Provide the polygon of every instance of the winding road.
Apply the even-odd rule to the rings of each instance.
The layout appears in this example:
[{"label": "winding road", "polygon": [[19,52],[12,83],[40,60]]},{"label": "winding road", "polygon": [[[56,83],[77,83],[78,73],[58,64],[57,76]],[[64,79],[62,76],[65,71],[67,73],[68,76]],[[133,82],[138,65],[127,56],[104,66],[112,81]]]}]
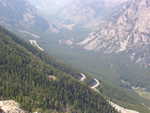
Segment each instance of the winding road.
[{"label": "winding road", "polygon": [[[90,88],[95,89],[100,85],[99,79],[98,81],[95,77],[95,79],[93,79],[94,85],[90,86]],[[87,78],[85,74],[81,73],[80,74],[81,76],[80,81],[82,81],[82,82]]]},{"label": "winding road", "polygon": [[109,102],[111,106],[115,108],[115,109],[121,113],[140,113],[138,112],[133,110],[127,109],[116,104],[110,101],[111,102]]},{"label": "winding road", "polygon": [[95,80],[96,84],[90,87],[93,89],[96,89],[100,84],[99,79],[98,81],[95,77],[94,82]]},{"label": "winding road", "polygon": [[44,51],[44,49],[40,47],[40,46],[37,42],[36,40],[29,40],[30,44],[33,45],[33,46],[38,48],[39,50]]},{"label": "winding road", "polygon": [[[138,112],[133,110],[127,109],[116,104],[110,101],[108,101],[112,107],[113,107],[118,111],[121,113],[140,113]],[[90,86],[90,88],[98,92],[100,91],[97,89],[96,88],[100,85],[100,81],[95,78],[94,80],[93,78],[93,81],[94,85]],[[80,81],[84,82],[85,80],[86,78],[87,80],[87,76],[85,74],[81,73],[80,74],[81,76]]]},{"label": "winding road", "polygon": [[80,81],[83,81],[87,78],[85,74],[81,73],[80,74],[81,76]]}]

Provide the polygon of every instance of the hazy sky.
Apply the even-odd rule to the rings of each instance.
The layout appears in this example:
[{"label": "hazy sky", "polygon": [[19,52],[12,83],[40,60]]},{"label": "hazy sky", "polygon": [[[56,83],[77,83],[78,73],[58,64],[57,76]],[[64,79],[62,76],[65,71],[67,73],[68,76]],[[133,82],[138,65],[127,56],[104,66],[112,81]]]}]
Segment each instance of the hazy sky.
[{"label": "hazy sky", "polygon": [[58,10],[63,7],[68,3],[74,0],[29,0],[35,7],[46,13],[48,12],[50,14],[54,13]]},{"label": "hazy sky", "polygon": [[[75,1],[79,1],[84,2],[83,0],[28,0],[35,6],[37,6],[35,7],[46,13],[52,14],[56,12],[61,8],[65,6],[67,5],[65,4],[73,3]],[[118,4],[122,2],[126,1],[128,0],[86,0],[85,2],[86,2],[90,1],[88,2],[101,1],[105,1],[105,5],[109,6],[107,7]]]}]

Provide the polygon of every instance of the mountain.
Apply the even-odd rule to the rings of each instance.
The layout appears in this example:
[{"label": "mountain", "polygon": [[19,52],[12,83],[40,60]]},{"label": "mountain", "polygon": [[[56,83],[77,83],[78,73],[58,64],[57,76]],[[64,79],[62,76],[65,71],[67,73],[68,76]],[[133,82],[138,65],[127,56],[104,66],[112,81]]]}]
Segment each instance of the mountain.
[{"label": "mountain", "polygon": [[13,27],[20,29],[20,28],[25,29],[35,29],[41,31],[45,31],[49,28],[49,24],[48,23],[42,16],[38,15],[37,10],[36,12],[36,8],[35,8],[26,0],[0,0],[0,24],[3,25],[8,26],[6,27],[11,27],[15,28]]},{"label": "mountain", "polygon": [[[127,1],[127,0],[118,1],[118,0],[111,1],[109,0],[88,0],[84,1],[80,0],[58,0],[54,1],[44,0],[46,1],[38,0],[29,0],[37,9],[41,14],[45,15],[45,16],[49,22],[54,24],[59,32],[62,30],[60,29],[66,29],[70,31],[71,31],[78,28],[86,29],[95,30],[100,23],[100,21],[98,20],[104,19],[108,19],[109,13],[110,15],[113,9],[113,8]],[[50,4],[53,7],[49,7]]]},{"label": "mountain", "polygon": [[[130,0],[117,5],[117,7],[115,6],[113,10],[108,19],[104,19],[100,18],[98,23],[100,23],[99,28],[96,32],[92,32],[89,36],[85,36],[83,40],[79,38],[79,42],[74,39],[70,38],[71,36],[65,35],[69,40],[60,40],[58,45],[54,46],[48,45],[49,43],[45,46],[48,50],[53,51],[53,54],[62,59],[66,62],[74,66],[75,67],[83,70],[90,73],[91,75],[99,78],[110,84],[111,88],[107,92],[108,87],[104,89],[108,96],[120,100],[127,101],[125,102],[134,102],[138,99],[145,98],[149,101],[148,97],[150,90],[150,68],[144,68],[149,66],[150,57],[149,56],[150,51],[149,48],[149,36],[147,33],[149,32],[148,28],[149,18],[149,8],[148,6],[149,2],[145,0]],[[122,98],[124,97],[128,97],[123,95],[119,92],[113,87],[119,87],[121,92],[121,90],[127,89],[129,93],[128,96],[133,94],[136,99],[133,101],[131,98],[127,99]],[[146,102],[136,102],[137,103],[142,103],[146,104]],[[136,93],[141,97],[136,97]],[[77,37],[81,36],[77,33]],[[111,90],[113,92],[108,92]],[[87,6],[86,4],[84,8]],[[60,39],[64,37],[62,36]],[[46,44],[46,42],[42,45]],[[55,48],[54,50],[51,48]],[[148,113],[150,112],[145,112]]]},{"label": "mountain", "polygon": [[[7,0],[1,0],[0,3],[0,10],[1,8],[0,17],[0,24],[5,26],[10,29],[17,29],[17,31],[21,32],[27,32],[20,35],[24,35],[28,32],[42,36],[46,34],[46,33],[50,35],[55,35],[55,37],[59,37],[60,40],[66,39],[70,38],[76,40],[82,39],[86,36],[87,36],[89,32],[96,30],[100,23],[102,22],[98,20],[103,20],[107,19],[114,9],[114,7],[118,7],[120,9],[122,3],[126,2],[127,0],[118,1],[118,0],[113,1],[107,0],[89,0],[85,1],[79,0],[73,1],[75,0],[60,0],[56,1],[42,0],[15,0],[11,1]],[[44,36],[45,40],[47,40],[48,39]],[[76,34],[81,34],[80,36]]]},{"label": "mountain", "polygon": [[[88,0],[84,1],[78,0],[60,0],[56,1],[44,0],[15,0],[11,1],[5,0],[0,0],[0,23],[16,33],[20,38],[24,38],[26,41],[30,41],[31,45],[17,38],[13,35],[11,33],[2,31],[3,37],[9,37],[10,41],[4,38],[0,41],[3,48],[0,50],[3,56],[0,57],[2,64],[3,72],[5,76],[1,81],[7,79],[10,84],[12,91],[8,90],[11,88],[0,88],[0,92],[4,92],[2,100],[8,100],[12,99],[19,103],[22,109],[29,111],[34,111],[51,112],[50,110],[62,113],[68,111],[80,113],[84,112],[85,108],[89,108],[85,112],[96,113],[98,108],[94,105],[96,104],[101,106],[101,102],[107,102],[104,98],[99,100],[99,95],[95,98],[95,93],[89,89],[90,85],[97,84],[90,81],[96,80],[92,77],[95,77],[103,81],[97,89],[101,91],[100,95],[106,96],[112,98],[114,102],[126,108],[133,109],[142,113],[149,113],[149,108],[146,106],[150,106],[149,101],[150,81],[150,71],[148,68],[144,68],[130,61],[129,58],[133,59],[132,61],[137,62],[136,57],[132,57],[129,50],[119,51],[121,47],[115,46],[123,40],[119,40],[114,41],[113,39],[105,40],[105,33],[102,33],[102,37],[98,34],[102,31],[109,31],[113,28],[116,33],[119,25],[117,27],[117,22],[121,16],[126,15],[125,12],[130,8],[134,1],[122,0]],[[83,75],[79,74],[81,72],[68,68],[66,65],[59,63],[64,62],[74,67],[87,73],[87,80],[81,83],[79,81]],[[107,47],[100,49],[102,46],[98,40],[103,39],[100,42],[107,44]],[[4,57],[9,55],[13,50],[15,54],[11,54],[11,57]],[[135,52],[139,51],[145,51],[145,47],[144,49],[134,50]],[[48,54],[56,56],[58,59],[52,58]],[[26,17],[28,21],[24,20],[24,15],[31,15]],[[17,51],[7,48],[15,48],[15,44]],[[17,76],[21,77],[16,82]],[[37,21],[39,17],[43,20]],[[17,89],[21,89],[18,94]],[[110,48],[111,42],[113,47]],[[145,65],[144,61],[140,62]],[[20,88],[21,85],[26,87]],[[96,28],[97,32],[93,32]],[[18,50],[18,46],[22,48]],[[60,62],[56,62],[59,58]],[[7,66],[3,66],[6,62]],[[24,62],[26,67],[24,70]],[[45,74],[46,78],[42,78]],[[5,82],[3,86],[7,86]],[[124,27],[121,29],[121,34]],[[8,47],[3,46],[8,44]],[[4,52],[5,49],[9,51]],[[29,86],[33,87],[31,90]],[[46,80],[49,79],[50,83]],[[18,95],[15,94],[16,90]],[[29,18],[33,16],[35,18]],[[91,33],[89,37],[87,35]],[[115,39],[117,37],[111,37]],[[62,44],[64,44],[70,45],[68,46]],[[30,52],[30,55],[26,54]],[[82,93],[83,89],[85,93]],[[13,94],[13,97],[9,96]],[[15,81],[10,81],[11,79]],[[6,11],[6,13],[2,13]]]},{"label": "mountain", "polygon": [[149,14],[150,10],[150,2],[147,0],[129,0],[128,2],[124,4],[122,11],[120,11],[114,12],[113,16],[117,14],[119,16],[116,16],[114,21],[106,21],[101,24],[99,30],[90,34],[86,39],[78,43],[79,46],[87,50],[100,51],[102,51],[109,54],[112,53],[127,53],[130,58],[135,62],[144,64],[146,67],[150,65],[150,40],[149,36],[150,36],[149,28],[150,24],[149,25],[150,18]]},{"label": "mountain", "polygon": [[[8,100],[12,99],[20,103],[21,107],[22,108],[29,112],[58,113],[76,113],[74,112],[81,113],[117,113],[113,107],[106,101],[102,94],[98,93],[91,89],[85,84],[80,82],[76,79],[67,73],[67,71],[63,71],[65,67],[63,68],[52,59],[41,51],[33,47],[29,44],[21,40],[16,36],[8,31],[0,27],[0,100]],[[68,70],[69,72],[69,67]]]}]

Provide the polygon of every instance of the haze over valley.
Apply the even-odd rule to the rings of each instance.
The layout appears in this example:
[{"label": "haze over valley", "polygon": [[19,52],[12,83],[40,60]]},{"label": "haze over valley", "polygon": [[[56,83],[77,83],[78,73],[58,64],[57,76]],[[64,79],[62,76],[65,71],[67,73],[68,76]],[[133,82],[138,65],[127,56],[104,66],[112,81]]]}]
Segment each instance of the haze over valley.
[{"label": "haze over valley", "polygon": [[[18,111],[22,111],[22,113],[30,112],[47,113],[118,113],[119,110],[122,113],[150,113],[150,31],[150,0],[54,0],[0,0],[0,62],[0,93],[0,106],[0,110],[5,107],[7,112],[10,105],[19,113]],[[8,82],[2,80],[4,79],[8,80]],[[25,86],[20,88],[19,85]],[[32,88],[28,88],[30,84]],[[40,91],[39,96],[37,91]],[[86,94],[87,98],[84,98]]]}]

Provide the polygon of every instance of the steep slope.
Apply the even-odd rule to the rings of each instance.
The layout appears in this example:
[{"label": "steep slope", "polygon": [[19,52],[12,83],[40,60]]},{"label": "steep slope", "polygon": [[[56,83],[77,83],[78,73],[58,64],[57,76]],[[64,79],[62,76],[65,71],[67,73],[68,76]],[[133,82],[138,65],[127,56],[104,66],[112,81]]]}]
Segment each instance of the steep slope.
[{"label": "steep slope", "polygon": [[128,53],[128,54],[133,61],[137,63],[141,63],[145,65],[146,67],[150,65],[150,59],[149,55],[150,51],[150,42],[149,33],[150,35],[149,29],[150,25],[149,22],[150,18],[149,14],[150,10],[149,0],[129,0],[124,6],[122,9],[121,14],[119,10],[113,14],[118,13],[117,15],[118,15],[113,22],[111,21],[107,21],[102,24],[101,24],[100,28],[97,32],[91,33],[89,37],[83,41],[78,44],[79,45],[85,49],[88,50],[100,51],[104,51],[104,53],[118,53],[123,52]]},{"label": "steep slope", "polygon": [[2,24],[8,27],[11,27],[11,25],[14,29],[14,27],[19,28],[25,29],[32,28],[37,30],[44,31],[48,29],[49,27],[48,22],[42,17],[38,15],[36,9],[26,0],[0,0],[0,24]]},{"label": "steep slope", "polygon": [[73,112],[82,113],[117,113],[108,103],[101,95],[96,93],[90,89],[85,85],[80,83],[70,76],[51,65],[44,63],[41,58],[33,54],[33,51],[28,51],[30,50],[38,51],[30,45],[22,41],[12,34],[6,30],[0,27],[0,100],[13,99],[20,103],[23,108],[30,112],[35,112],[35,111],[39,112],[48,113],[54,112],[67,113],[75,113]]}]

